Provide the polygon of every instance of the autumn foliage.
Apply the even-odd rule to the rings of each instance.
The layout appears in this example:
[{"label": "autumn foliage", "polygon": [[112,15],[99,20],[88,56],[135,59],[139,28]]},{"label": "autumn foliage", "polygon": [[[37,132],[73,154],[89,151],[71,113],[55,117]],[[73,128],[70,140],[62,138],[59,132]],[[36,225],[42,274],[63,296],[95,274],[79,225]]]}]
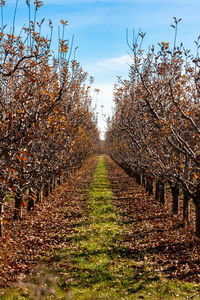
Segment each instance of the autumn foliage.
[{"label": "autumn foliage", "polygon": [[[22,205],[27,206],[29,210],[33,207],[35,201],[40,201],[43,194],[48,195],[49,191],[55,186],[56,182],[60,183],[70,173],[81,166],[82,162],[94,153],[97,147],[98,139],[97,121],[92,109],[90,93],[91,86],[87,81],[87,75],[75,59],[71,60],[72,46],[65,38],[65,29],[68,23],[61,20],[61,35],[58,42],[58,56],[54,55],[51,48],[53,25],[49,20],[49,37],[42,35],[42,26],[44,19],[40,22],[36,22],[36,15],[39,8],[44,3],[34,0],[34,20],[29,19],[29,24],[23,28],[19,35],[15,34],[15,26],[13,25],[12,32],[8,34],[4,25],[2,23],[0,34],[0,78],[1,82],[0,91],[0,166],[1,170],[0,179],[0,193],[1,233],[3,224],[3,207],[5,203],[4,199],[9,195],[15,198],[14,219],[19,218]],[[30,1],[26,1],[30,17]],[[1,0],[1,8],[4,9],[5,2]]]},{"label": "autumn foliage", "polygon": [[195,56],[182,45],[176,46],[177,29],[180,21],[174,18],[173,28],[175,32],[174,44],[171,48],[169,43],[161,42],[156,49],[153,45],[147,54],[140,48],[145,35],[141,31],[132,44],[128,43],[131,52],[132,62],[130,67],[129,80],[120,79],[116,85],[114,94],[116,106],[114,116],[108,122],[108,127],[106,139],[107,150],[111,157],[130,174],[135,177],[139,184],[143,183],[150,195],[154,192],[156,198],[163,204],[165,200],[165,186],[169,186],[173,197],[172,210],[173,215],[178,213],[180,195],[184,197],[183,206],[183,221],[187,223],[188,213],[188,204],[191,198],[194,203],[196,212],[196,234],[200,237],[200,99],[200,80],[199,37],[195,43],[197,51]]}]

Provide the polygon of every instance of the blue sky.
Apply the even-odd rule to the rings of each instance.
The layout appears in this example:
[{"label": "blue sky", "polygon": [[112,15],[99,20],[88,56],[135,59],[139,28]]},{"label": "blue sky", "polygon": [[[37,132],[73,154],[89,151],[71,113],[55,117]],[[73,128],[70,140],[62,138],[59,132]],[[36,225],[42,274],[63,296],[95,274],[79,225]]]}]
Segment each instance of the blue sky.
[{"label": "blue sky", "polygon": [[[66,37],[70,39],[74,33],[75,37],[74,46],[78,46],[76,57],[86,71],[91,75],[95,77],[95,84],[93,88],[100,88],[101,91],[97,100],[97,111],[102,112],[101,105],[104,105],[103,112],[110,116],[113,105],[112,96],[113,85],[117,80],[117,76],[127,77],[129,68],[131,61],[127,53],[128,49],[126,42],[126,28],[131,32],[140,28],[146,35],[144,46],[147,49],[149,45],[156,44],[162,41],[169,42],[173,42],[173,31],[170,25],[173,21],[173,17],[181,18],[183,19],[179,27],[178,42],[183,42],[186,48],[194,50],[194,41],[200,34],[200,0],[97,0],[44,0],[44,6],[40,8],[38,19],[45,17],[46,20],[51,19],[54,25],[54,41],[53,46],[56,47],[57,35],[57,27],[61,19],[68,20],[69,24],[67,28]],[[16,25],[18,28],[28,21],[27,8],[25,4],[25,0],[19,0]],[[11,25],[14,9],[15,0],[7,0],[4,12],[5,23]],[[106,124],[101,114],[99,116],[99,126],[103,133],[105,129]],[[43,32],[48,31],[47,26],[44,26]]]}]

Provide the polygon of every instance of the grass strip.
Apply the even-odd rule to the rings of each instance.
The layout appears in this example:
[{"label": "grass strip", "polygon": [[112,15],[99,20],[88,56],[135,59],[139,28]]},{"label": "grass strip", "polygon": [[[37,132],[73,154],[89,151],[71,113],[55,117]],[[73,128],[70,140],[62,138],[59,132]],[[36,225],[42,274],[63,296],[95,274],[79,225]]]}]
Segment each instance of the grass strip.
[{"label": "grass strip", "polygon": [[[109,184],[103,154],[99,159],[94,175],[94,180],[88,192],[87,205],[88,208],[87,215],[72,234],[67,237],[71,242],[70,247],[60,252],[54,254],[56,274],[54,276],[42,274],[35,285],[34,289],[41,290],[36,287],[41,285],[41,281],[45,281],[41,288],[48,287],[45,293],[40,292],[40,296],[36,299],[81,299],[79,300],[117,299],[200,299],[200,287],[196,284],[182,282],[175,280],[168,280],[161,275],[154,272],[152,266],[148,266],[145,262],[138,262],[137,257],[130,256],[129,250],[123,246],[123,235],[124,227],[112,203],[112,192]],[[30,288],[28,284],[27,289],[10,291],[6,294],[0,296],[0,299],[35,299],[30,294]],[[56,285],[54,279],[57,278]]]},{"label": "grass strip", "polygon": [[112,193],[107,177],[107,173],[104,161],[104,157],[100,155],[97,167],[94,174],[94,180],[88,195],[87,205],[89,217],[72,237],[72,245],[69,254],[73,266],[70,275],[71,279],[68,285],[73,299],[80,299],[84,300],[95,299],[185,299],[192,296],[192,299],[199,299],[199,287],[192,284],[175,281],[169,281],[157,275],[144,264],[142,266],[133,258],[127,258],[128,249],[122,247],[123,233],[123,226],[120,222],[119,217],[111,201]]}]

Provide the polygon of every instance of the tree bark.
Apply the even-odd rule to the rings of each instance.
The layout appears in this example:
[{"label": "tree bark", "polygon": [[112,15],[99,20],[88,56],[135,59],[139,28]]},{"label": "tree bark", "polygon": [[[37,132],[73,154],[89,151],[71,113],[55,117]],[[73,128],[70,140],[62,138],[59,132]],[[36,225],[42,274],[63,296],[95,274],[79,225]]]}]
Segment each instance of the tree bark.
[{"label": "tree bark", "polygon": [[54,188],[53,186],[54,184],[53,176],[49,181],[49,188],[50,194],[51,194]]},{"label": "tree bark", "polygon": [[51,180],[49,180],[48,183],[48,197],[51,193]]},{"label": "tree bark", "polygon": [[52,179],[52,190],[54,190],[56,186],[56,176],[53,176]]},{"label": "tree bark", "polygon": [[15,203],[14,218],[13,216],[14,220],[17,220],[21,218],[21,212],[22,200],[22,196],[20,192],[16,192],[15,197]]},{"label": "tree bark", "polygon": [[141,185],[141,178],[140,174],[136,173],[135,174],[135,179],[137,184]]},{"label": "tree bark", "polygon": [[3,237],[4,233],[4,225],[3,221],[4,217],[4,203],[2,202],[0,202],[0,237]]},{"label": "tree bark", "polygon": [[153,181],[151,177],[147,177],[146,182],[146,192],[148,192],[148,194],[150,197],[153,193]]},{"label": "tree bark", "polygon": [[160,180],[158,180],[156,181],[155,192],[155,200],[159,200],[160,194]]},{"label": "tree bark", "polygon": [[40,192],[38,190],[36,193],[36,203],[40,202]]},{"label": "tree bark", "polygon": [[32,190],[29,188],[28,202],[27,207],[27,211],[31,211],[33,208],[35,204],[35,195],[34,197],[35,193],[34,192],[32,196]]},{"label": "tree bark", "polygon": [[180,191],[178,183],[177,183],[174,185],[173,185],[170,183],[169,182],[170,186],[172,195],[172,214],[178,214],[178,210],[179,196],[179,191]]},{"label": "tree bark", "polygon": [[195,211],[196,217],[195,228],[195,232],[197,237],[200,238],[200,199],[195,199]]},{"label": "tree bark", "polygon": [[159,199],[160,203],[164,205],[165,201],[165,185],[161,180],[160,185],[160,192]]},{"label": "tree bark", "polygon": [[64,175],[60,175],[60,184],[61,186],[64,182]]},{"label": "tree bark", "polygon": [[42,184],[41,189],[39,193],[39,201],[42,202],[43,202],[44,198],[44,184]]},{"label": "tree bark", "polygon": [[54,188],[58,187],[57,186],[57,176],[55,176],[54,179]]},{"label": "tree bark", "polygon": [[189,215],[188,205],[189,205],[190,196],[188,192],[189,191],[183,190],[184,197],[183,200],[183,223],[186,221],[188,221]]},{"label": "tree bark", "polygon": [[57,185],[59,185],[60,187],[61,183],[61,176],[63,175],[59,174],[57,178]]},{"label": "tree bark", "polygon": [[200,237],[200,184],[199,184],[196,189],[196,191],[192,198],[193,198],[195,206],[196,221],[195,225],[196,235],[199,239]]},{"label": "tree bark", "polygon": [[34,205],[34,201],[32,197],[30,196],[29,195],[28,205],[27,206],[27,210],[30,211],[33,209]]},{"label": "tree bark", "polygon": [[145,188],[146,186],[146,179],[145,175],[142,175],[142,184]]},{"label": "tree bark", "polygon": [[47,197],[49,196],[49,186],[47,181],[44,186],[44,196]]}]

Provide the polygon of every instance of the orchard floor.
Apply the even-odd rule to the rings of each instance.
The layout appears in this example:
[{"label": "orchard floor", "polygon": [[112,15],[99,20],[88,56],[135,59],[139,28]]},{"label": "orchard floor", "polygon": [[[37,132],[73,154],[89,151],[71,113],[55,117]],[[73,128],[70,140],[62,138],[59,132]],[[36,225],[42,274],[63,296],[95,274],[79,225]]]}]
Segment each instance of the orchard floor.
[{"label": "orchard floor", "polygon": [[47,200],[36,207],[32,214],[26,214],[23,219],[15,223],[9,222],[7,226],[7,235],[0,243],[0,299],[128,299],[200,299],[200,243],[191,232],[187,232],[182,228],[179,216],[173,217],[170,212],[145,194],[144,190],[106,155],[92,158],[63,185],[57,188]]}]

